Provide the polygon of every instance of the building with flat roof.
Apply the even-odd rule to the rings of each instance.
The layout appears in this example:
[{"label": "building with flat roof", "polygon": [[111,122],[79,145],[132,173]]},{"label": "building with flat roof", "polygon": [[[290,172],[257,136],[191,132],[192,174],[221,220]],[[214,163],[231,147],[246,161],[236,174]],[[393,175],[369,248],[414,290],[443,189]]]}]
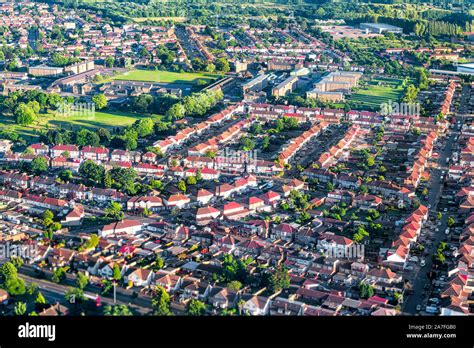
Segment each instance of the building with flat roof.
[{"label": "building with flat roof", "polygon": [[275,87],[272,90],[272,95],[276,97],[281,97],[286,95],[294,90],[296,86],[298,81],[298,77],[296,76],[290,76],[280,83]]},{"label": "building with flat roof", "polygon": [[268,84],[268,82],[270,75],[266,74],[262,74],[243,84],[242,85],[242,91],[244,95],[249,92],[258,92],[265,88]]},{"label": "building with flat roof", "polygon": [[403,33],[403,29],[389,24],[379,23],[361,23],[360,26],[361,29],[365,29],[369,31],[374,33],[381,34],[385,32],[399,33]]},{"label": "building with flat roof", "polygon": [[64,71],[64,68],[60,67],[52,67],[44,65],[37,65],[39,66],[29,67],[28,70],[28,74],[37,77],[54,77],[62,75]]},{"label": "building with flat roof", "polygon": [[469,63],[467,64],[459,64],[457,67],[457,72],[464,73],[474,74],[474,63]]},{"label": "building with flat roof", "polygon": [[313,98],[322,100],[327,101],[340,101],[344,99],[344,93],[350,92],[351,88],[357,86],[359,80],[362,76],[362,73],[358,72],[335,71],[330,73],[322,78],[319,82],[315,83],[313,89],[307,92],[307,98]]}]

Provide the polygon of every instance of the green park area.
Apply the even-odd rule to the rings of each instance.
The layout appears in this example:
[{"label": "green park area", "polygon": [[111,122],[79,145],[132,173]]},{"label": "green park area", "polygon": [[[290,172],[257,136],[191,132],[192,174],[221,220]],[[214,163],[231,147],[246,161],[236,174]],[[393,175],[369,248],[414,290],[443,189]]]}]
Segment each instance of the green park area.
[{"label": "green park area", "polygon": [[193,84],[197,84],[200,79],[208,83],[215,80],[221,76],[216,74],[198,73],[192,73],[182,72],[184,73],[155,70],[149,70],[135,69],[137,70],[132,70],[120,75],[114,76],[111,79],[120,80],[161,83]]},{"label": "green park area", "polygon": [[348,99],[353,107],[360,108],[365,108],[375,110],[380,109],[381,105],[390,101],[397,102],[403,97],[405,90],[403,86],[403,80],[394,78],[374,78],[359,87]]},{"label": "green park area", "polygon": [[51,129],[59,128],[71,130],[78,130],[84,128],[91,130],[103,128],[111,129],[115,127],[122,127],[132,124],[137,120],[148,117],[159,118],[159,115],[149,115],[110,111],[102,112],[96,111],[92,114],[85,114],[73,113],[69,115],[42,114],[38,115],[34,123],[28,126],[24,126],[16,124],[13,116],[0,115],[0,129],[17,132],[21,136],[33,139],[39,136],[40,132]]}]

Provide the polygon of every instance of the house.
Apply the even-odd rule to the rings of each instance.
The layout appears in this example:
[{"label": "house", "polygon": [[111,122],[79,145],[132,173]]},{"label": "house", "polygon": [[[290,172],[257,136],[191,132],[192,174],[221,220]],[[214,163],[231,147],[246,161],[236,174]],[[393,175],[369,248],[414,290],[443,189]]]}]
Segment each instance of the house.
[{"label": "house", "polygon": [[129,162],[131,159],[130,153],[126,150],[116,149],[114,149],[111,154],[111,161],[116,162]]},{"label": "house", "polygon": [[141,222],[134,220],[130,220],[126,219],[124,220],[118,221],[104,226],[99,232],[99,236],[102,237],[107,236],[113,234],[136,234],[142,230],[143,226]]},{"label": "house", "polygon": [[224,309],[229,308],[233,308],[236,306],[238,298],[238,294],[229,290],[228,288],[218,287],[212,287],[209,296],[208,300],[211,305],[215,308]]},{"label": "house", "polygon": [[87,159],[95,161],[104,161],[108,159],[109,155],[109,150],[103,147],[85,146],[81,149],[81,151],[82,157],[87,160]]},{"label": "house", "polygon": [[223,210],[223,214],[227,219],[234,220],[239,220],[249,215],[249,211],[242,205],[234,201],[235,202],[231,202],[224,204]]},{"label": "house", "polygon": [[295,227],[287,223],[282,223],[272,228],[272,239],[280,239],[288,241],[292,241],[298,229]]},{"label": "house", "polygon": [[61,224],[65,226],[77,226],[81,224],[81,220],[85,215],[84,211],[84,207],[80,204],[78,204],[73,207],[73,209],[61,220]]},{"label": "house", "polygon": [[208,204],[214,195],[209,191],[204,189],[200,189],[197,193],[196,198],[197,201],[203,205]]},{"label": "house", "polygon": [[146,208],[147,209],[151,211],[156,211],[160,210],[163,206],[163,203],[161,198],[156,196],[137,196],[130,198],[127,202],[127,210],[142,210]]},{"label": "house", "polygon": [[126,282],[130,282],[131,281],[134,285],[135,286],[141,287],[150,285],[151,282],[154,274],[152,270],[148,269],[141,268],[137,268],[133,269],[133,268],[125,272],[124,278]]},{"label": "house", "polygon": [[206,224],[213,220],[218,218],[221,214],[221,212],[217,209],[212,206],[208,205],[210,206],[202,207],[198,208],[196,212],[196,221],[200,224]]},{"label": "house", "polygon": [[190,203],[190,198],[180,193],[176,193],[178,194],[173,194],[163,200],[163,201],[165,205],[168,209],[177,208],[182,208],[186,206],[186,205]]},{"label": "house", "polygon": [[266,204],[274,207],[275,206],[277,205],[281,198],[280,194],[271,190],[260,196],[260,197],[264,202]]},{"label": "house", "polygon": [[61,156],[69,158],[78,159],[80,158],[80,153],[79,148],[75,145],[66,145],[58,144],[51,148],[51,157],[57,157]]},{"label": "house", "polygon": [[52,249],[48,256],[48,263],[54,267],[62,267],[68,265],[69,265],[73,258],[76,253],[76,251],[64,248],[56,248]]},{"label": "house", "polygon": [[304,309],[305,306],[303,302],[295,301],[281,297],[276,297],[272,303],[270,309],[270,315],[282,316],[296,316],[303,315]]},{"label": "house", "polygon": [[175,274],[163,271],[158,271],[160,272],[155,273],[153,283],[156,286],[162,286],[167,292],[174,293],[178,291],[181,287],[182,283],[182,277],[179,276]]},{"label": "house", "polygon": [[241,308],[242,313],[257,316],[261,316],[268,315],[271,303],[271,300],[268,298],[263,296],[259,296],[248,294],[243,294],[241,300],[245,302]]},{"label": "house", "polygon": [[211,287],[209,283],[205,282],[193,277],[185,277],[182,282],[182,289],[181,300],[194,299],[202,301],[207,301],[207,299],[211,290]]},{"label": "house", "polygon": [[374,195],[368,194],[363,194],[355,197],[354,202],[355,206],[362,210],[377,209],[379,208],[383,201],[382,198]]},{"label": "house", "polygon": [[69,313],[69,309],[66,307],[58,303],[52,305],[48,308],[44,309],[37,315],[41,316],[67,316]]}]

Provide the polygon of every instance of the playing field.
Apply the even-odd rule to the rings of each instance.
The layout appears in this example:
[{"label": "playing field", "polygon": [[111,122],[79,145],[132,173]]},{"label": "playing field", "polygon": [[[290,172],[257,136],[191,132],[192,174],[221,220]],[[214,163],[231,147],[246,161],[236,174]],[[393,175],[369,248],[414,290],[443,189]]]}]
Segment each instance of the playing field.
[{"label": "playing field", "polygon": [[[39,115],[35,123],[29,126],[23,126],[15,124],[13,117],[0,115],[0,128],[8,127],[9,130],[14,131],[23,136],[30,138],[36,138],[42,131],[50,129],[61,128],[69,130],[77,130],[82,128],[86,128],[92,130],[99,128],[106,128],[110,130],[115,127],[122,127],[132,124],[137,120],[142,118],[151,117],[148,115],[137,114],[121,112],[97,112],[90,115],[78,115],[73,114],[69,116],[63,116],[51,114],[43,115]],[[160,118],[160,115],[153,115],[152,118]]]},{"label": "playing field", "polygon": [[359,108],[380,109],[382,103],[387,103],[388,101],[397,102],[404,96],[404,89],[402,85],[402,80],[398,79],[382,78],[377,78],[370,81],[367,87],[361,87],[347,99],[356,107]]},{"label": "playing field", "polygon": [[112,77],[112,79],[119,80],[137,81],[146,82],[176,83],[179,84],[196,84],[198,80],[205,80],[206,82],[210,82],[215,80],[221,76],[215,74],[195,73],[181,73],[165,71],[153,70],[132,70],[123,74]]}]

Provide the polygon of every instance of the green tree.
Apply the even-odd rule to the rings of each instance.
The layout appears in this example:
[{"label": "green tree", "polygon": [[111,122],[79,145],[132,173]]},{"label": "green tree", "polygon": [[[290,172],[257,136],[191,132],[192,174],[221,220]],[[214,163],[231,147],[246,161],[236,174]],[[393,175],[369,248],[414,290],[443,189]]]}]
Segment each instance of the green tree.
[{"label": "green tree", "polygon": [[238,281],[232,281],[227,284],[227,287],[230,291],[237,292],[241,289],[242,285],[243,284]]},{"label": "green tree", "polygon": [[19,302],[15,303],[14,311],[16,316],[22,316],[26,314],[27,307],[25,302]]},{"label": "green tree", "polygon": [[273,292],[277,292],[283,289],[285,289],[289,288],[290,284],[290,277],[288,273],[288,270],[283,266],[279,266],[275,271],[270,277],[269,282],[269,287]]},{"label": "green tree", "polygon": [[112,278],[116,281],[119,281],[122,277],[120,269],[118,265],[116,264],[114,264],[113,270],[113,274]]},{"label": "green tree", "polygon": [[133,314],[131,310],[125,305],[116,305],[110,306],[112,305],[108,305],[104,307],[103,315],[108,316],[133,316]]},{"label": "green tree", "polygon": [[184,193],[186,193],[187,187],[186,188],[186,183],[182,180],[180,180],[177,185],[178,189]]},{"label": "green tree", "polygon": [[81,272],[78,272],[76,278],[76,286],[77,284],[78,288],[83,289],[88,285],[89,281],[89,277],[85,274]]},{"label": "green tree", "polygon": [[188,307],[188,314],[192,316],[201,316],[205,314],[206,312],[206,305],[202,302],[198,300],[192,299],[189,304]]},{"label": "green tree", "polygon": [[107,100],[104,94],[97,94],[92,97],[92,101],[95,105],[95,107],[99,110],[104,109],[107,105]]},{"label": "green tree", "polygon": [[23,103],[21,103],[15,108],[14,112],[14,116],[17,124],[21,124],[19,125],[26,126],[32,124],[35,120],[36,116],[33,109],[27,105]]},{"label": "green tree", "polygon": [[166,291],[163,287],[159,286],[158,285],[155,289],[155,293],[152,299],[152,306],[154,310],[154,314],[156,315],[165,316],[171,315],[170,306],[170,302],[171,302],[169,294]]},{"label": "green tree", "polygon": [[122,211],[122,207],[119,202],[111,201],[107,207],[105,209],[106,216],[107,216],[116,220],[120,220],[123,219],[124,215],[124,213]]},{"label": "green tree", "polygon": [[40,156],[38,156],[33,159],[30,164],[30,168],[31,172],[37,175],[39,175],[47,172],[49,167],[48,162],[44,157]]}]

